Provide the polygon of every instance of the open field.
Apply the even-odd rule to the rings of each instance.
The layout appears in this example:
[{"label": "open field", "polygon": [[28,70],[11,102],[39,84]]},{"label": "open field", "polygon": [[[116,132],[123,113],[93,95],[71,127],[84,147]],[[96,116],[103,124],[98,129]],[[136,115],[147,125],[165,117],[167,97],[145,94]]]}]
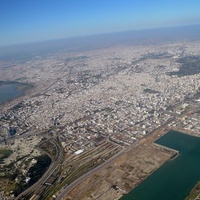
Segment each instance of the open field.
[{"label": "open field", "polygon": [[65,200],[71,199],[75,200],[81,199],[88,200],[93,199],[104,200],[102,199],[110,200],[117,199],[121,197],[125,193],[130,191],[141,182],[157,169],[169,159],[176,153],[172,150],[157,146],[153,142],[160,136],[160,131],[157,131],[156,133],[143,140],[135,147],[128,151],[108,165],[95,173],[90,177],[86,179],[76,187],[72,190],[69,193],[65,198]]}]

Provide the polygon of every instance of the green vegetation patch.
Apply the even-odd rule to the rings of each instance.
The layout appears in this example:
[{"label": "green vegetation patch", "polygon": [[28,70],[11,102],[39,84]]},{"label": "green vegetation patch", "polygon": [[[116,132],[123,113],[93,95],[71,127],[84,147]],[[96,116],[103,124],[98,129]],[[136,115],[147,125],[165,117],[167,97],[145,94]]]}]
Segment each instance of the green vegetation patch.
[{"label": "green vegetation patch", "polygon": [[48,140],[45,141],[44,139],[45,142],[44,142],[39,145],[39,149],[40,148],[44,151],[51,155],[53,157],[57,156],[56,155],[56,151],[57,153],[55,145],[50,141]]},{"label": "green vegetation patch", "polygon": [[196,113],[200,114],[200,110],[199,109]]},{"label": "green vegetation patch", "polygon": [[[22,175],[21,180],[20,182],[15,184],[14,195],[17,196],[22,192],[39,180],[41,177],[46,171],[50,165],[51,163],[51,158],[46,155],[42,155],[34,158],[38,162],[30,168],[26,176],[23,177]],[[28,177],[31,179],[27,182],[25,181],[26,177]]]},{"label": "green vegetation patch", "polygon": [[51,163],[51,159],[46,155],[43,155],[36,157],[37,163],[29,169],[28,174],[29,177],[31,178],[30,183],[35,183],[45,172],[50,165]]},{"label": "green vegetation patch", "polygon": [[200,182],[198,182],[195,186],[190,193],[188,197],[185,198],[185,200],[193,200],[198,196],[196,195],[200,194]]},{"label": "green vegetation patch", "polygon": [[176,75],[180,77],[185,76],[199,74],[200,72],[200,57],[196,56],[187,56],[189,57],[184,57],[177,60],[177,62],[182,64],[180,68],[179,67],[179,71],[175,72],[169,72],[168,75]]},{"label": "green vegetation patch", "polygon": [[149,93],[156,94],[161,92],[154,90],[147,88],[142,91],[145,93]]},{"label": "green vegetation patch", "polygon": [[2,163],[3,159],[7,158],[8,157],[12,154],[12,150],[6,149],[0,149],[0,163]]}]

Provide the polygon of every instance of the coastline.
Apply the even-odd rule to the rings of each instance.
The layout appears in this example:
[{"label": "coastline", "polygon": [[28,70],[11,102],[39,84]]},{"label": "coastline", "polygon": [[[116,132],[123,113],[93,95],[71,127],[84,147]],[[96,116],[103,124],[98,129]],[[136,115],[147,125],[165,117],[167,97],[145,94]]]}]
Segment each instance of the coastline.
[{"label": "coastline", "polygon": [[18,103],[22,100],[23,100],[23,98],[31,94],[33,90],[36,86],[30,83],[25,83],[13,81],[0,81],[0,87],[2,86],[6,86],[11,85],[16,86],[17,89],[21,94],[5,101],[1,102],[0,103],[0,111],[1,109],[0,114],[1,114],[10,107],[11,107]]},{"label": "coastline", "polygon": [[[162,146],[158,146],[154,145],[154,141],[161,135],[159,130],[145,139],[141,140],[139,144],[127,151],[117,159],[113,161],[107,166],[100,169],[92,175],[80,183],[66,194],[64,199],[79,199],[86,200],[97,198],[95,199],[101,200],[106,199],[110,200],[115,199],[122,199],[137,186],[159,168],[171,159],[178,152],[173,150],[167,150]],[[111,185],[117,185],[119,189],[113,189]],[[102,177],[96,181],[95,177]],[[128,184],[122,184],[126,182]],[[112,175],[110,174],[112,170]],[[151,163],[150,165],[147,163]]]},{"label": "coastline", "polygon": [[[185,182],[181,186],[181,187],[184,192],[182,196],[181,199],[190,200],[195,199],[199,199],[200,195],[200,184],[196,185],[197,184],[198,174],[198,168],[197,170],[192,166],[197,166],[193,163],[195,162],[196,164],[194,157],[193,158],[194,152],[192,154],[191,152],[191,147],[190,145],[185,147],[184,142],[184,140],[188,141],[193,144],[193,151],[195,149],[195,153],[198,152],[199,155],[199,150],[197,151],[198,146],[197,143],[192,143],[195,139],[198,143],[199,141],[199,137],[195,137],[195,136],[190,134],[186,134],[176,130],[171,131],[171,136],[166,136],[164,140],[162,141],[158,141],[158,143],[162,142],[160,143],[162,144],[154,144],[159,148],[164,149],[168,151],[172,151],[175,152],[175,154],[170,157],[163,165],[166,163],[165,170],[167,165],[168,166],[174,166],[172,163],[176,162],[179,170],[181,165],[182,167],[182,163],[190,163],[183,159],[187,158],[188,155],[186,151],[190,152],[191,156],[192,155],[193,161],[190,158],[186,160],[191,162],[191,167],[186,166],[185,171],[187,168],[187,172],[191,171],[197,173],[194,177],[194,173],[192,176],[186,176],[184,180]],[[159,179],[160,176],[153,175],[155,179],[152,179],[151,178],[144,183],[144,187],[137,188],[137,189],[131,194],[136,195],[137,198],[142,199],[148,199],[147,195],[140,195],[139,194],[147,185],[148,184],[152,183],[152,180],[156,183],[156,180],[160,180]],[[176,180],[174,185],[178,185],[179,182],[177,180],[182,180],[182,176],[181,172],[177,173],[177,171],[175,171],[175,173],[179,178]],[[175,139],[170,146],[170,148],[163,146],[164,143],[164,145],[171,142],[170,138],[172,135],[176,135],[172,137],[176,138]],[[166,182],[169,183],[169,179],[172,180],[172,177],[175,177],[174,174],[170,175],[170,173],[167,173],[167,177]],[[179,197],[179,194],[182,194],[180,191],[177,193],[172,190],[172,194],[169,195],[171,198],[174,194],[174,196]],[[183,137],[183,142],[180,138],[179,143],[180,144],[174,145],[177,138],[178,136],[179,138],[181,133],[181,137]],[[134,196],[128,195],[129,196],[124,195],[124,198],[119,199],[121,200],[130,199]],[[149,191],[147,189],[147,193],[148,192],[152,191],[152,187],[150,187]],[[182,155],[176,160],[174,159],[178,157],[178,155]],[[180,150],[178,151],[176,150],[174,151],[174,148]],[[190,190],[191,185],[193,185],[193,186]],[[164,171],[158,171],[162,173]],[[187,185],[189,181],[190,185]],[[134,186],[133,190],[136,188]],[[196,158],[198,158],[199,159],[197,155]],[[169,168],[168,171],[166,172],[169,172]],[[154,197],[156,196],[155,194]]]},{"label": "coastline", "polygon": [[[167,162],[172,161],[178,157],[180,155],[178,150],[173,149],[166,146],[161,145],[156,143],[156,142],[155,140],[152,144],[157,148],[161,150],[161,151],[165,151],[171,155],[167,160],[164,160],[166,161],[162,163],[159,167],[155,169],[150,173],[149,174],[146,178],[143,179],[134,186],[134,188],[133,188],[129,191],[124,192],[126,193],[122,193],[122,195],[119,200],[123,200],[123,197],[124,199],[126,195],[127,195],[132,191],[139,185],[149,177],[161,167],[167,163]],[[164,133],[161,137],[167,133],[168,132]]]}]

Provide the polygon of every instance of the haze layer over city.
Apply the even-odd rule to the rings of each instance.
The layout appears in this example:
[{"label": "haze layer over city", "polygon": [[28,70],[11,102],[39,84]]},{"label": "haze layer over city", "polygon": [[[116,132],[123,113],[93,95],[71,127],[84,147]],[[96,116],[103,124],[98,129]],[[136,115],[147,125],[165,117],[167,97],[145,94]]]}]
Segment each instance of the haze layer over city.
[{"label": "haze layer over city", "polygon": [[[166,2],[148,1],[119,1],[83,1],[79,0],[59,1],[27,1],[1,0],[0,5],[1,10],[0,17],[0,95],[0,199],[33,199],[94,200],[136,199],[141,197],[127,195],[169,162],[175,161],[181,157],[183,151],[157,143],[158,139],[168,135],[185,134],[194,139],[200,137],[200,15],[198,9],[200,5],[200,1],[170,1]],[[190,170],[186,174],[192,179],[187,186],[187,178],[181,178],[182,186],[178,183],[177,192],[172,192],[170,198],[179,199],[198,199],[200,195],[199,187],[200,173],[194,170]],[[154,190],[151,199],[158,199],[158,191]]]}]

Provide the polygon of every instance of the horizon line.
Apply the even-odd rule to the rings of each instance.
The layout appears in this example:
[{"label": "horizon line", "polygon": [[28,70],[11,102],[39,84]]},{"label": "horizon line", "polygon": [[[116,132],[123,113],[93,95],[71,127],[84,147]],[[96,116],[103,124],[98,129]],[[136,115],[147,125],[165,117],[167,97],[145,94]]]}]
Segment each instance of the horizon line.
[{"label": "horizon line", "polygon": [[144,31],[157,30],[163,29],[178,28],[188,27],[195,26],[200,26],[200,23],[194,23],[194,24],[176,25],[171,26],[155,27],[149,28],[133,29],[123,30],[119,31],[107,32],[98,33],[82,35],[78,36],[71,36],[67,37],[55,38],[44,40],[37,40],[28,42],[16,43],[4,45],[0,46],[0,48],[16,46],[21,45],[29,45],[39,43],[48,42],[52,42],[58,40],[66,40],[82,38],[91,37],[107,35],[123,33],[130,32]]}]

